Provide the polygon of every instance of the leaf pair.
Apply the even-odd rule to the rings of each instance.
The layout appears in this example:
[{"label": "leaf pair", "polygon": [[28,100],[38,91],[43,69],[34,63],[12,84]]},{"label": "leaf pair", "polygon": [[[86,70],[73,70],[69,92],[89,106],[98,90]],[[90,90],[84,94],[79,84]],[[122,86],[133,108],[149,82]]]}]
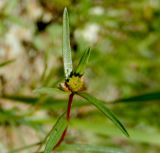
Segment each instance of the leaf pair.
[{"label": "leaf pair", "polygon": [[[63,58],[64,68],[65,78],[67,79],[69,78],[71,73],[73,72],[72,59],[71,52],[70,41],[70,37],[69,22],[68,13],[66,8],[64,9],[63,18],[63,50],[62,48],[63,52]],[[77,68],[75,72],[76,74],[83,75],[85,69],[87,64],[90,53],[90,48],[86,50],[82,56],[79,63]]]},{"label": "leaf pair", "polygon": [[[93,105],[99,110],[103,113],[104,113],[104,115],[112,121],[128,138],[129,135],[127,131],[123,125],[116,117],[112,112],[112,111],[107,108],[104,101],[98,99],[87,93],[83,92],[77,92],[76,94],[87,100],[87,101]],[[54,94],[57,89],[52,88],[48,88],[42,87],[44,88],[40,88],[34,91],[41,94],[50,94],[48,95]]]}]

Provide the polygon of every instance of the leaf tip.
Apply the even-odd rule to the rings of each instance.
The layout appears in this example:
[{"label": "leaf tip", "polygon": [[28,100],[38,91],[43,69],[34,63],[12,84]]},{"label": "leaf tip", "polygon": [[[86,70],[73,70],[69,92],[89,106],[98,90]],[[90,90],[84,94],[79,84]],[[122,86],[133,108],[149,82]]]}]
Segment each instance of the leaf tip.
[{"label": "leaf tip", "polygon": [[76,72],[77,73],[81,75],[83,75],[87,64],[89,59],[91,49],[89,48],[91,47],[87,48],[86,52],[85,50],[84,52],[77,67]]},{"label": "leaf tip", "polygon": [[67,7],[65,7],[64,10],[64,12],[67,12]]},{"label": "leaf tip", "polygon": [[65,7],[63,12],[63,16],[64,18],[68,17],[68,12],[67,7]]}]

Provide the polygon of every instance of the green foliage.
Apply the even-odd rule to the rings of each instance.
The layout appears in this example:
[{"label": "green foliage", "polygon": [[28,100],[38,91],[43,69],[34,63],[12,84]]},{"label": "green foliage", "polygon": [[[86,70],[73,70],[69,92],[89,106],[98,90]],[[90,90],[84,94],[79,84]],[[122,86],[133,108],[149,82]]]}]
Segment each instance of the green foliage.
[{"label": "green foliage", "polygon": [[143,102],[152,101],[150,102],[154,101],[158,101],[159,103],[160,97],[160,92],[153,92],[151,93],[147,93],[136,96],[134,96],[132,97],[133,96],[126,98],[124,98],[116,100],[115,103],[126,102]]},{"label": "green foliage", "polygon": [[96,107],[110,119],[126,136],[130,136],[129,135],[127,131],[120,121],[116,118],[114,114],[106,107],[104,102],[100,100],[99,100],[96,98],[86,93],[79,93],[77,94],[84,98],[89,102],[92,104]]},{"label": "green foliage", "polygon": [[42,88],[38,88],[33,91],[34,92],[39,94],[43,94],[52,95],[56,93],[59,93],[57,94],[62,93],[66,93],[61,90],[57,88],[45,87],[40,87]]},{"label": "green foliage", "polygon": [[[3,67],[0,76],[1,102],[0,111],[0,137],[4,138],[0,141],[0,152],[5,152],[11,149],[21,146],[26,146],[25,153],[35,152],[33,147],[26,149],[32,138],[28,129],[32,129],[40,142],[32,145],[36,147],[41,144],[41,140],[48,132],[46,126],[52,126],[59,114],[65,110],[67,105],[66,97],[58,89],[54,89],[57,84],[63,80],[63,69],[61,55],[61,50],[63,42],[61,38],[63,26],[61,20],[65,5],[69,8],[70,32],[66,33],[66,38],[70,36],[71,39],[66,39],[65,45],[71,48],[65,52],[71,52],[72,47],[73,65],[76,65],[80,61],[85,63],[81,56],[87,57],[87,52],[83,50],[89,46],[92,48],[92,52],[85,82],[90,85],[86,85],[88,92],[98,96],[106,101],[105,106],[115,113],[125,124],[130,135],[130,139],[123,137],[119,130],[108,120],[104,120],[103,116],[94,109],[90,108],[91,101],[89,102],[83,99],[74,99],[73,108],[74,114],[69,127],[77,134],[67,135],[66,143],[73,143],[82,142],[85,144],[62,144],[57,152],[62,152],[74,150],[76,152],[94,152],[98,152],[105,147],[122,148],[134,153],[150,152],[155,153],[159,152],[160,140],[159,129],[160,125],[159,116],[159,104],[160,100],[159,96],[160,72],[159,70],[160,64],[159,42],[160,38],[160,1],[142,0],[129,1],[127,0],[121,0],[117,1],[113,0],[106,1],[88,0],[73,1],[69,0],[42,0],[33,2],[16,0],[5,0],[0,5],[0,36],[1,34],[0,42],[1,48],[0,52],[1,62],[12,56],[12,51],[18,44],[23,48],[26,62],[24,67],[23,62],[23,57],[17,52],[16,57],[18,65],[14,67]],[[81,65],[79,71],[83,73],[87,64]],[[17,42],[12,46],[12,40],[9,39],[13,36]],[[27,133],[21,131],[21,127],[27,127]],[[67,75],[71,72],[73,66],[70,66]],[[38,87],[36,93],[31,91]],[[66,21],[68,21],[68,16],[66,10]],[[71,55],[67,60],[71,63]],[[24,70],[18,75],[21,68]],[[15,143],[17,139],[20,144]],[[67,23],[65,28],[67,32]],[[72,71],[76,72],[77,68]],[[22,66],[20,62],[22,58]],[[67,78],[65,72],[65,80]],[[16,72],[18,67],[18,74]],[[94,149],[89,148],[93,146]],[[40,75],[41,70],[43,71]]]},{"label": "green foliage", "polygon": [[85,70],[86,66],[87,65],[90,54],[90,48],[88,48],[84,53],[81,58],[78,65],[76,70],[75,73],[78,74],[83,75]]},{"label": "green foliage", "polygon": [[[83,81],[81,78],[84,72],[90,53],[90,48],[83,54],[80,61],[76,71],[75,74],[72,71],[72,66],[71,51],[70,46],[69,27],[69,22],[68,15],[66,7],[64,10],[63,17],[63,59],[65,74],[66,81],[63,84],[64,87],[60,86],[63,90],[68,92],[68,89],[71,93],[71,94],[69,97],[67,113],[67,120],[69,120],[71,105],[74,93],[75,94],[76,93],[82,97],[86,99],[92,104],[95,106],[107,116],[126,136],[129,136],[128,132],[126,130],[119,120],[115,117],[113,113],[103,104],[103,102],[97,99],[86,93],[78,93],[76,92],[81,91],[82,88],[83,90]],[[58,148],[60,144],[59,141],[65,137],[61,134],[66,131],[66,125],[64,125],[62,129],[57,129],[53,128],[53,130],[49,135],[49,139],[46,145],[44,153],[50,153],[58,143]],[[56,90],[53,88],[47,88],[44,87],[37,89],[34,91],[43,94],[51,94]],[[61,128],[62,125],[57,123],[55,126],[57,125],[57,128]],[[59,134],[56,138],[56,134],[57,130],[60,130]],[[70,97],[72,94],[72,98],[70,100]],[[79,86],[80,84],[80,88]]]},{"label": "green foliage", "polygon": [[100,153],[127,153],[123,150],[122,150],[115,148],[100,146],[91,145],[87,144],[74,144],[70,145],[63,145],[59,148],[60,152],[61,150],[64,151],[62,150],[68,151],[72,151],[85,152]]},{"label": "green foliage", "polygon": [[68,124],[67,125],[67,121],[64,117],[65,113],[63,114],[61,115],[63,116],[60,116],[56,123],[53,127],[49,134],[48,141],[47,139],[46,145],[44,151],[44,153],[51,153],[51,152],[58,142],[61,137],[61,136]]},{"label": "green foliage", "polygon": [[73,70],[72,65],[72,59],[71,54],[70,39],[69,24],[69,22],[67,8],[64,9],[63,18],[63,56],[64,70],[66,79],[68,78],[70,74]]}]

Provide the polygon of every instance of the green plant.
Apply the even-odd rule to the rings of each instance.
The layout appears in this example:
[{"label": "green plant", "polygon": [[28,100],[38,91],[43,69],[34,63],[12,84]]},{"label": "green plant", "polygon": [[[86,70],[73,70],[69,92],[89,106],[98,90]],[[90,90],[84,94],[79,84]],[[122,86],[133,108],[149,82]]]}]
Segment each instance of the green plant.
[{"label": "green plant", "polygon": [[[55,125],[46,137],[44,141],[45,144],[46,142],[44,153],[51,153],[51,151],[59,146],[62,142],[66,134],[68,125],[70,118],[71,107],[73,100],[73,96],[77,95],[85,99],[90,103],[96,107],[106,116],[127,136],[129,136],[129,135],[126,129],[110,110],[106,107],[105,103],[101,100],[99,100],[91,95],[83,91],[86,89],[85,86],[84,78],[83,77],[86,66],[89,58],[90,52],[90,48],[86,50],[82,56],[78,65],[76,69],[74,71],[73,69],[71,55],[70,39],[69,30],[69,22],[67,9],[65,7],[63,15],[63,58],[64,66],[65,80],[64,82],[59,84],[58,88],[69,95],[69,97],[67,111],[60,117]],[[43,87],[35,90],[35,92],[43,94],[50,94],[56,90],[57,90],[57,88],[53,88]]]},{"label": "green plant", "polygon": [[[159,90],[160,78],[160,73],[159,68],[160,64],[159,39],[160,9],[159,5],[160,1],[126,1],[112,1],[83,0],[79,1],[70,1],[69,6],[72,31],[71,32],[71,48],[75,49],[73,59],[76,64],[78,59],[83,53],[83,49],[89,46],[93,48],[89,60],[89,71],[85,72],[84,77],[88,77],[87,87],[92,95],[101,96],[106,102],[106,106],[110,108],[128,126],[127,130],[132,138],[128,142],[128,138],[123,136],[120,130],[100,113],[95,109],[91,109],[88,102],[75,95],[72,105],[72,110],[73,116],[67,128],[73,132],[68,132],[64,142],[56,150],[56,152],[104,152],[109,153],[108,146],[123,148],[131,152],[139,153],[144,152],[160,152],[160,134],[159,129],[160,125],[159,116],[160,88]],[[61,46],[60,41],[61,37],[62,25],[60,21],[65,4],[60,4],[61,0],[57,6],[56,0],[36,1],[5,0],[1,4],[0,18],[1,52],[0,54],[1,62],[6,60],[6,58],[14,56],[14,47],[15,43],[8,41],[9,36],[13,36],[18,43],[23,49],[17,55],[18,62],[11,66],[0,67],[1,86],[0,103],[0,118],[1,130],[0,152],[18,150],[15,148],[26,148],[24,152],[29,153],[35,152],[36,147],[40,145],[60,114],[67,108],[67,95],[62,95],[59,89],[58,93],[52,88],[48,89],[48,94],[34,94],[30,91],[37,87],[55,87],[63,78],[63,69],[60,56],[61,52]],[[44,69],[43,75],[33,71],[36,67],[37,71]],[[84,145],[75,143],[85,139]],[[34,136],[30,134],[30,130],[37,134]],[[38,115],[40,111],[45,114],[44,116]],[[96,151],[90,150],[91,146],[94,150],[97,143]],[[39,25],[44,25],[44,29],[40,29]],[[24,70],[21,62],[26,64]],[[89,32],[92,27],[96,31]],[[21,129],[27,128],[27,132]],[[29,141],[34,139],[35,137],[37,141]],[[114,153],[121,152],[120,149]],[[27,148],[29,145],[34,148]],[[18,31],[21,35],[16,35]],[[25,61],[21,58],[25,57]],[[34,108],[38,105],[38,109]],[[72,150],[68,150],[71,146]],[[43,61],[44,65],[41,65]],[[87,143],[90,143],[89,147]]]}]

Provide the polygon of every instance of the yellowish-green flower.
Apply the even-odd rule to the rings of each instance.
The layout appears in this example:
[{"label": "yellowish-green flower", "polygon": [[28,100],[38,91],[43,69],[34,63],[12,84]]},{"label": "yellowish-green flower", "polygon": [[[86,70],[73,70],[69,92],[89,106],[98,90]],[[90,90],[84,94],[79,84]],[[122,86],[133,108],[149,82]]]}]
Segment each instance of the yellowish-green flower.
[{"label": "yellowish-green flower", "polygon": [[85,90],[85,85],[84,81],[83,76],[76,75],[72,75],[72,76],[68,78],[65,82],[66,83],[61,83],[60,86],[61,89],[68,92],[70,91],[71,92],[76,92]]},{"label": "yellowish-green flower", "polygon": [[85,89],[84,86],[84,82],[83,77],[81,77],[73,75],[73,76],[69,78],[66,82],[66,83],[68,87],[72,92],[76,92],[81,91]]}]

